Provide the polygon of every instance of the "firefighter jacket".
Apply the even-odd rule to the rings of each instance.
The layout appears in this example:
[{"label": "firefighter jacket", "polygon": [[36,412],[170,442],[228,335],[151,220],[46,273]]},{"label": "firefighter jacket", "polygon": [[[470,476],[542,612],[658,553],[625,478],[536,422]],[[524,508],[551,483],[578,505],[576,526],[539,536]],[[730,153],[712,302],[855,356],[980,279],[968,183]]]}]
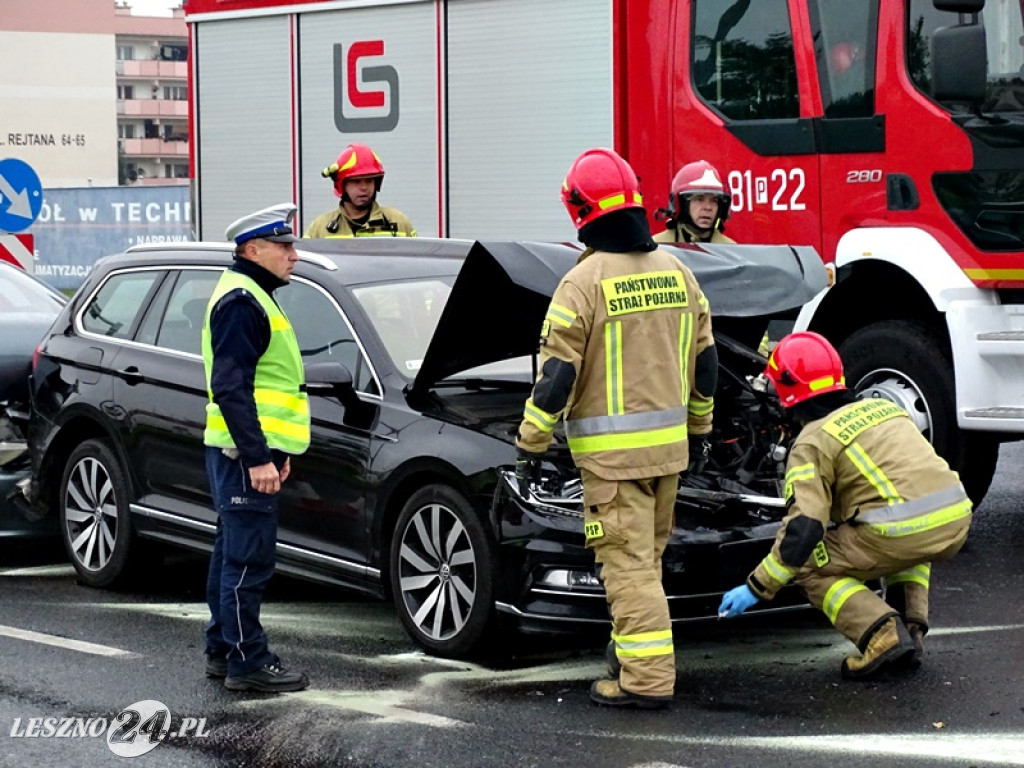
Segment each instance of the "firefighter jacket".
[{"label": "firefighter jacket", "polygon": [[[764,558],[747,580],[748,585],[761,599],[770,599],[806,564],[826,565],[828,555],[822,540],[827,524],[863,526],[867,535],[903,540],[912,551],[914,534],[929,531],[971,515],[972,506],[955,472],[939,457],[903,408],[887,400],[872,398],[845,405],[823,418],[807,423],[795,440],[786,466],[785,493],[789,508],[770,554]],[[950,533],[951,542],[960,532],[959,527]]]},{"label": "firefighter jacket", "polygon": [[665,230],[653,236],[654,242],[667,243],[694,243],[709,242],[713,244],[735,244],[736,241],[725,235],[717,229],[713,229],[710,238],[701,237],[695,230],[680,222],[674,228]]},{"label": "firefighter jacket", "polygon": [[540,454],[547,449],[555,426],[564,413],[566,436],[576,465],[608,480],[638,479],[673,474],[687,467],[687,434],[706,434],[712,427],[713,392],[699,392],[695,384],[696,356],[714,345],[709,305],[691,271],[674,256],[664,251],[617,253],[587,250],[561,281],[552,298],[542,330],[539,376],[525,407],[517,444],[523,450]]},{"label": "firefighter jacket", "polygon": [[375,200],[366,221],[360,224],[349,218],[341,206],[319,216],[310,223],[304,234],[304,238],[345,238],[369,236],[374,237],[415,237],[417,233],[407,216],[394,208],[380,206]]}]

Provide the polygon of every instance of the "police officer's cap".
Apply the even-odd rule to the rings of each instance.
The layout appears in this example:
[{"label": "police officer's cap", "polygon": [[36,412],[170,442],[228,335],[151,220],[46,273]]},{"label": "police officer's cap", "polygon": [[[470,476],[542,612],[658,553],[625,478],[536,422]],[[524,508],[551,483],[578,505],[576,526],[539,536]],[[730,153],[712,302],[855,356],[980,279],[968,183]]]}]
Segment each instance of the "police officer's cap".
[{"label": "police officer's cap", "polygon": [[226,228],[225,233],[226,238],[240,245],[252,239],[259,238],[275,242],[286,243],[298,242],[299,238],[294,235],[291,224],[296,211],[296,206],[290,203],[281,203],[241,217]]}]

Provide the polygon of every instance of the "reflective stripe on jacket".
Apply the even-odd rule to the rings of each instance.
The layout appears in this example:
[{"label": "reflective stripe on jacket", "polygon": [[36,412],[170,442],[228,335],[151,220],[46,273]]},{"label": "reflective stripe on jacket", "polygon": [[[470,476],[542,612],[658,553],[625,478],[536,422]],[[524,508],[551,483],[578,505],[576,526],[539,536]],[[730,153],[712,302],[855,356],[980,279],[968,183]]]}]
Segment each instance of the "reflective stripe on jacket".
[{"label": "reflective stripe on jacket", "polygon": [[[806,563],[786,562],[781,553],[790,523],[802,515],[819,521],[823,533],[828,523],[858,525],[883,538],[903,537],[934,530],[972,515],[972,505],[956,474],[934,450],[903,408],[887,400],[872,398],[845,405],[823,418],[806,424],[794,442],[787,465],[785,493],[791,505],[770,553],[755,570],[748,582],[761,597],[770,598],[795,575],[795,571]],[[950,538],[960,534],[957,526]]]},{"label": "reflective stripe on jacket", "polygon": [[235,444],[219,407],[213,400],[210,379],[213,363],[210,323],[212,310],[223,296],[236,289],[247,291],[257,300],[267,315],[271,331],[268,347],[257,363],[254,380],[254,398],[261,427],[269,447],[293,454],[304,453],[310,442],[310,416],[307,395],[303,390],[304,374],[300,351],[294,332],[287,318],[270,296],[250,277],[227,269],[222,275],[210,299],[202,332],[202,349],[209,400],[206,409],[206,425],[203,443],[212,446],[234,448]]},{"label": "reflective stripe on jacket", "polygon": [[304,234],[304,238],[396,237],[416,237],[417,233],[407,216],[397,209],[381,206],[375,201],[372,206],[367,220],[362,224],[355,223],[348,217],[340,206],[319,216],[310,223]]},{"label": "reflective stripe on jacket", "polygon": [[646,478],[675,473],[687,466],[687,437],[690,430],[699,435],[711,431],[713,392],[705,398],[694,390],[694,374],[697,354],[713,344],[710,309],[693,273],[672,254],[657,250],[649,252],[615,253],[599,251],[585,252],[555,290],[544,325],[540,355],[541,379],[545,362],[552,357],[572,364],[577,377],[563,409],[553,413],[539,408],[535,392],[526,405],[518,446],[537,453],[547,449],[555,424],[565,415],[567,439],[576,465],[609,480]]}]

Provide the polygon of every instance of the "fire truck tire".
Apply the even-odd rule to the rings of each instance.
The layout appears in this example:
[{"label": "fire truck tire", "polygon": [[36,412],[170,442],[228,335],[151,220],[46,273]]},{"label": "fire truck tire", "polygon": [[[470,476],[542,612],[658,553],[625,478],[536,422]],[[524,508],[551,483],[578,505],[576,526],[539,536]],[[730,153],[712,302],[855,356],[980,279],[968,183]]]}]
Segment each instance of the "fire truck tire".
[{"label": "fire truck tire", "polygon": [[872,324],[851,334],[839,348],[844,363],[847,385],[862,397],[875,396],[890,399],[904,407],[936,449],[960,475],[961,481],[976,506],[981,503],[992,481],[998,457],[999,439],[988,433],[961,430],[956,423],[954,376],[950,353],[945,343],[924,325],[907,320],[889,320]]}]

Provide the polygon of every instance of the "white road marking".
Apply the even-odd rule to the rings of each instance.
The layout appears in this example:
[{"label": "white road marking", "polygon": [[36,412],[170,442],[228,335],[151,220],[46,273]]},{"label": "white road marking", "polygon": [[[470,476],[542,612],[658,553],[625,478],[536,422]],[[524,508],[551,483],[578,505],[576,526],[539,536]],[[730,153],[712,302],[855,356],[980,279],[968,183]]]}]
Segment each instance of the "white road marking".
[{"label": "white road marking", "polygon": [[[413,710],[399,705],[413,694],[408,691],[380,691],[368,692],[334,691],[314,689],[286,695],[289,699],[298,700],[306,704],[343,709],[375,716],[380,723],[395,722],[409,723],[442,728],[462,727],[468,725],[463,721]],[[264,700],[254,699],[240,703],[244,707],[258,707],[265,703],[273,705],[275,699]]]},{"label": "white road marking", "polygon": [[8,626],[0,625],[0,635],[36,643],[64,648],[70,650],[102,656],[128,658],[141,658],[141,655],[132,652],[117,648],[40,633]]},{"label": "white road marking", "polygon": [[74,574],[74,570],[73,566],[69,564],[63,565],[55,565],[37,566],[21,568],[0,569],[0,577],[39,577],[70,576]]}]

